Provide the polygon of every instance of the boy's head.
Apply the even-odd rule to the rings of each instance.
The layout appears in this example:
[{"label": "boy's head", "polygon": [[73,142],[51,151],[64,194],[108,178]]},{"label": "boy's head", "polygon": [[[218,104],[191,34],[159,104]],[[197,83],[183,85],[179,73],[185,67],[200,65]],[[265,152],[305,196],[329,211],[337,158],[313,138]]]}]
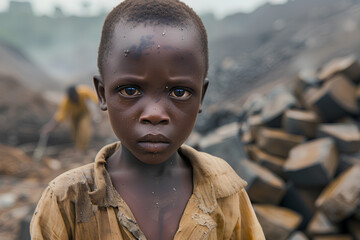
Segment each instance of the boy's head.
[{"label": "boy's head", "polygon": [[138,24],[145,23],[155,25],[165,25],[182,28],[193,25],[197,30],[199,34],[199,39],[205,67],[204,79],[206,77],[208,69],[208,43],[206,30],[200,18],[192,9],[182,2],[177,0],[125,0],[113,9],[107,16],[103,25],[102,34],[98,52],[98,67],[101,77],[103,74],[103,67],[106,63],[106,59],[111,47],[113,34],[116,27],[122,27],[118,24],[121,20],[121,24],[129,23],[135,26]]},{"label": "boy's head", "polygon": [[125,0],[111,12],[105,20],[99,51],[98,63],[101,77],[94,77],[94,82],[99,98],[101,108],[108,111],[110,121],[115,134],[122,143],[123,151],[127,151],[144,163],[153,164],[161,163],[172,157],[190,134],[193,128],[208,84],[205,79],[208,67],[207,39],[205,30],[198,16],[186,5],[176,0]]}]

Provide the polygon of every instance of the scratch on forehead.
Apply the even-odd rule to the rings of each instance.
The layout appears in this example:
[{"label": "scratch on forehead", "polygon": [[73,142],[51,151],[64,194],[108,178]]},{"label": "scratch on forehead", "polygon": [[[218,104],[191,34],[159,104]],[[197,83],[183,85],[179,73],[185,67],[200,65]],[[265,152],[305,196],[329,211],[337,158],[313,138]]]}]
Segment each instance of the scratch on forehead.
[{"label": "scratch on forehead", "polygon": [[135,58],[140,58],[144,51],[151,48],[155,45],[155,42],[153,41],[154,35],[147,35],[141,37],[140,42],[138,46],[137,45],[133,45],[130,49],[130,54],[134,53]]}]

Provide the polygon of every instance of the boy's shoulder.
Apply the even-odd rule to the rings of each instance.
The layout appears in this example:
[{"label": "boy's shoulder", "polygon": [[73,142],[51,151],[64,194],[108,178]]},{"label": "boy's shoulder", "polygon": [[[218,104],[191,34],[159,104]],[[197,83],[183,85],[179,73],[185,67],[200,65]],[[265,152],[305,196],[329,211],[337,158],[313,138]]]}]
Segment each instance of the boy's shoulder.
[{"label": "boy's shoulder", "polygon": [[247,184],[235,171],[226,161],[220,158],[207,153],[198,151],[186,145],[183,145],[180,150],[181,153],[188,158],[191,163],[195,175],[202,181],[208,182],[213,186],[215,190],[215,194],[217,198],[221,198],[226,197],[239,192],[244,188]]},{"label": "boy's shoulder", "polygon": [[[194,180],[199,181],[200,185],[206,183],[214,188],[215,192],[216,198],[223,198],[232,195],[241,191],[247,184],[234,170],[226,161],[222,159],[204,152],[198,151],[187,145],[183,145],[179,150],[191,163],[194,173]],[[83,191],[90,192],[95,191],[95,162],[68,171],[60,175],[49,183],[49,187],[58,198],[59,200],[73,196],[82,195]],[[115,148],[120,144],[116,143],[105,147],[100,153],[106,152],[110,149]]]},{"label": "boy's shoulder", "polygon": [[71,198],[70,193],[78,193],[86,188],[87,192],[88,191],[93,188],[94,184],[94,163],[90,163],[83,166],[69,170],[63,173],[57,177],[49,183],[49,187],[53,192],[60,200],[66,198]]}]

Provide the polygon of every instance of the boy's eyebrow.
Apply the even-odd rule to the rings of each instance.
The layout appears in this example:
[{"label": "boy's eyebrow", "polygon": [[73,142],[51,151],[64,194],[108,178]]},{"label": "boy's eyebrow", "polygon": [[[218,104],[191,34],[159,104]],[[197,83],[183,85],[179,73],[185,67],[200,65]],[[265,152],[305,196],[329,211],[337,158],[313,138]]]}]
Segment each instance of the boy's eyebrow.
[{"label": "boy's eyebrow", "polygon": [[[181,76],[171,77],[169,78],[169,82],[174,82],[172,83],[180,85],[184,84],[189,86],[190,87],[194,87],[196,86],[196,82],[194,82],[194,78],[193,78],[189,76],[183,75],[185,76]],[[200,78],[199,81],[201,81]]]},{"label": "boy's eyebrow", "polygon": [[143,76],[137,75],[127,74],[116,78],[113,82],[114,85],[115,83],[115,85],[120,81],[136,82],[140,82],[144,81],[145,77]]},{"label": "boy's eyebrow", "polygon": [[191,76],[183,75],[184,76],[169,77],[169,81],[174,82],[193,82],[193,78]]},{"label": "boy's eyebrow", "polygon": [[[111,85],[114,86],[121,84],[128,84],[130,83],[135,84],[145,82],[146,84],[146,76],[143,76],[128,74],[119,77],[112,81]],[[185,75],[181,76],[171,77],[168,78],[169,83],[177,84],[181,85],[182,84],[191,85],[191,86],[195,85],[195,84],[192,77]]]}]

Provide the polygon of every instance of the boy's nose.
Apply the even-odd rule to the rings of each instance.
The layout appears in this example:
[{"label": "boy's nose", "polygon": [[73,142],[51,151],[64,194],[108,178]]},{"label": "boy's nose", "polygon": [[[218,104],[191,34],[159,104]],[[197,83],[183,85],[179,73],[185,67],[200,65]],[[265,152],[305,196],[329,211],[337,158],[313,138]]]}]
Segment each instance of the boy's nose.
[{"label": "boy's nose", "polygon": [[166,107],[161,104],[150,104],[144,108],[142,113],[139,119],[140,122],[146,124],[150,124],[154,125],[161,124],[167,124],[170,122],[170,118],[166,110]]}]

